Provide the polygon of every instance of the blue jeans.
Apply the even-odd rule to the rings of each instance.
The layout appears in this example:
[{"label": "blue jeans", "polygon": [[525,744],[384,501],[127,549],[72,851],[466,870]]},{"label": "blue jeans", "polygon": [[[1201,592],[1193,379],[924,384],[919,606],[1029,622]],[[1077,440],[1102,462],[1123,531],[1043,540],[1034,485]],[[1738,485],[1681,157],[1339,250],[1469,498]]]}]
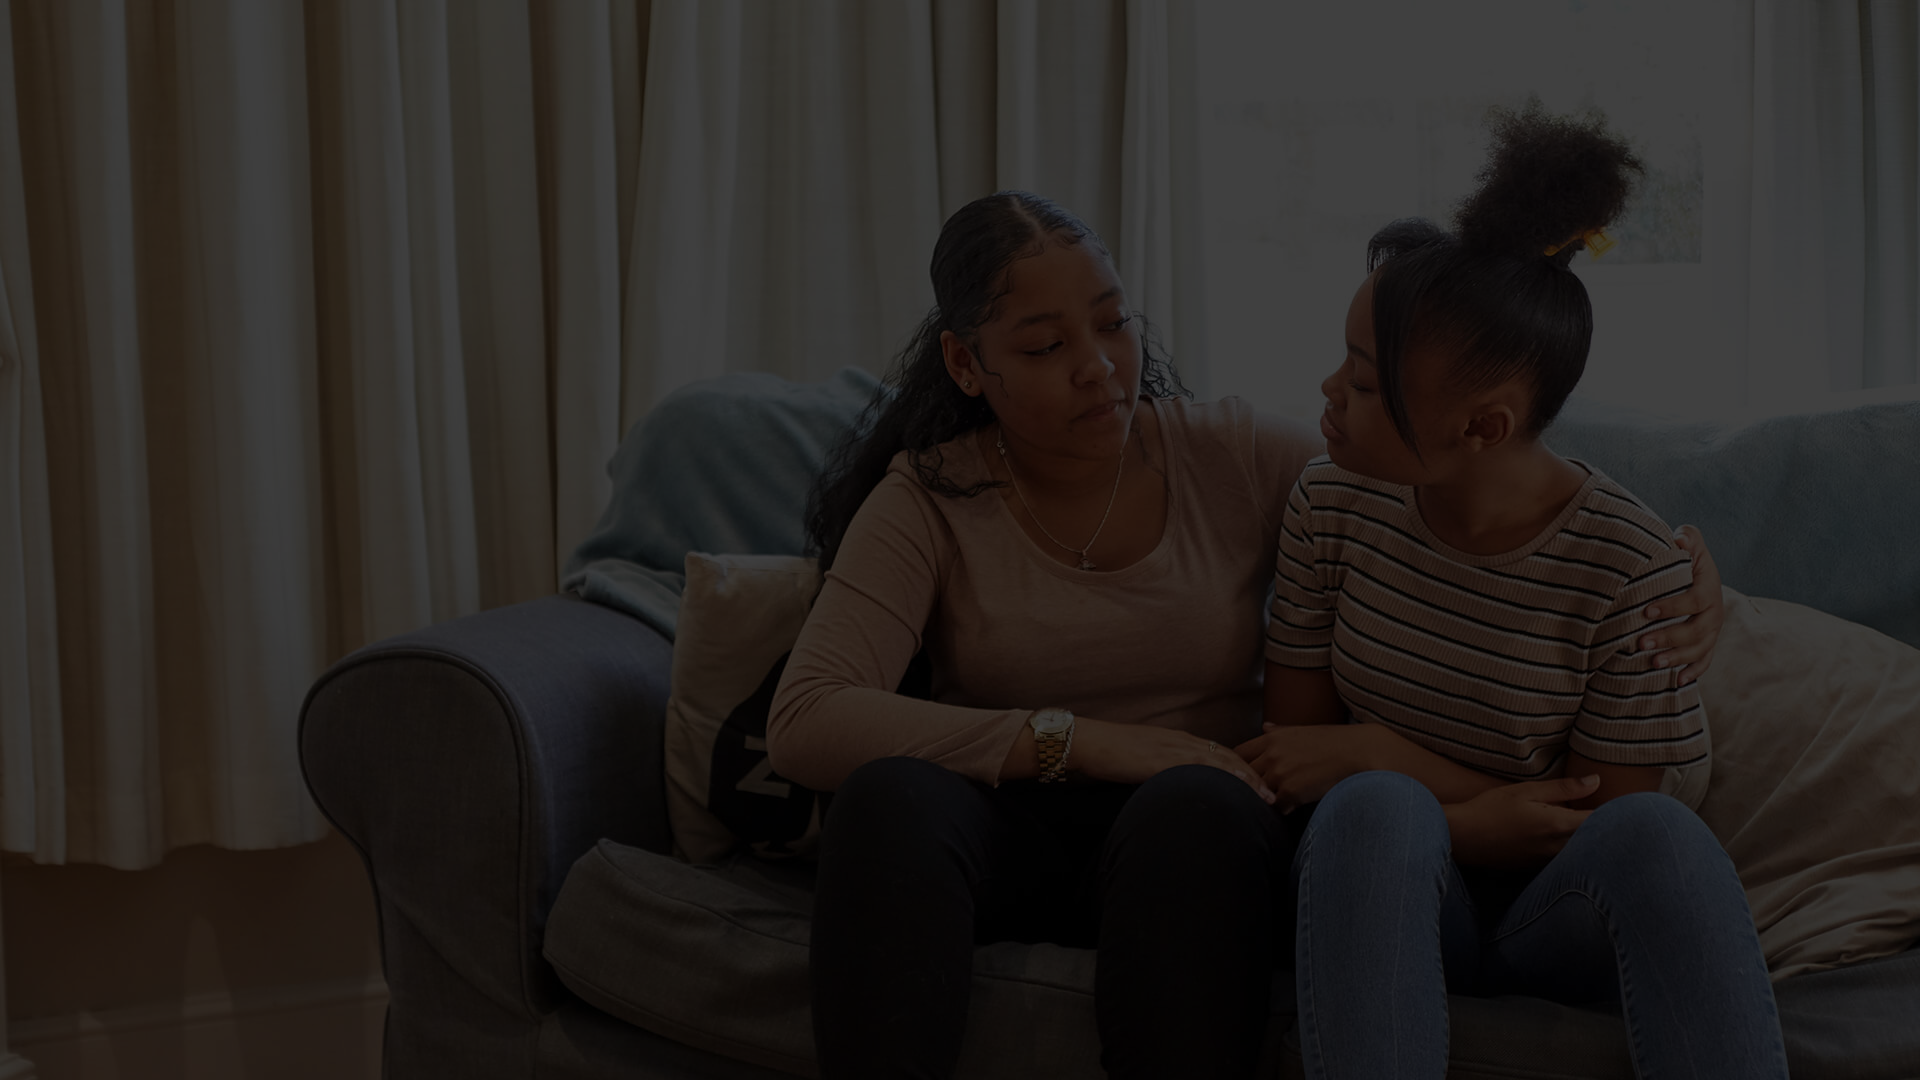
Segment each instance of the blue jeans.
[{"label": "blue jeans", "polygon": [[1623,1015],[1636,1072],[1644,1080],[1675,1077],[1784,1078],[1788,1074],[1775,1002],[1745,894],[1728,857],[1698,817],[1670,797],[1642,793],[1612,800],[1588,817],[1561,852],[1536,873],[1513,874],[1460,868],[1452,859],[1448,825],[1438,800],[1418,782],[1395,773],[1369,771],[1340,782],[1314,810],[1293,866],[1298,898],[1296,975],[1302,1048],[1308,1077],[1339,1079],[1444,1077],[1448,1058],[1447,994],[1527,994],[1571,1004],[1616,1003]]}]

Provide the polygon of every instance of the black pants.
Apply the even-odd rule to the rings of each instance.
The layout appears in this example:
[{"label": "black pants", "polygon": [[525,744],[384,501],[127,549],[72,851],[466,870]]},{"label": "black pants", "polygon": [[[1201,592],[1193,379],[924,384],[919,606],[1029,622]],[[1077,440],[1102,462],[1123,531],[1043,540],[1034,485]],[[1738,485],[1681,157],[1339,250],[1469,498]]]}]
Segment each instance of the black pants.
[{"label": "black pants", "polygon": [[1110,1077],[1250,1077],[1262,1045],[1273,969],[1291,958],[1293,906],[1285,888],[1299,831],[1231,775],[1205,765],[1174,768],[1137,787],[1099,783],[1009,782],[993,789],[916,758],[878,760],[857,770],[834,795],[822,836],[811,949],[814,1031],[823,1078],[951,1077],[963,1039],[975,944],[1009,940],[1097,947],[1096,1002],[1103,1065]]}]

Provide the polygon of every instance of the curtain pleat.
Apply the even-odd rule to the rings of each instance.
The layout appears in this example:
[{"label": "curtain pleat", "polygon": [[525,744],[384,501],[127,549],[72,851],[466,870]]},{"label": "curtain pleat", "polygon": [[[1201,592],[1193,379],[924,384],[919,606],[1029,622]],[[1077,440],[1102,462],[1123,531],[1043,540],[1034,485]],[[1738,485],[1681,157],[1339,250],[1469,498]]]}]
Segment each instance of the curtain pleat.
[{"label": "curtain pleat", "polygon": [[[20,120],[12,94],[0,92],[0,593],[14,600],[0,606],[0,847],[14,851],[66,851],[64,757],[55,580],[50,571],[53,545],[38,337],[26,223]],[[13,0],[0,0],[0,88],[16,86]]]},{"label": "curtain pleat", "polygon": [[323,823],[301,789],[294,746],[263,720],[297,713],[304,683],[325,660],[326,596],[321,542],[320,441],[302,27],[297,9],[242,0],[199,0],[170,7],[172,25],[154,24],[154,53],[177,58],[167,84],[177,138],[170,148],[166,204],[142,216],[163,233],[146,256],[141,290],[155,300],[140,364],[148,377],[148,468],[154,484],[154,567],[158,600],[151,635],[160,646],[160,720],[165,770],[165,846],[202,842],[252,849],[319,837]]},{"label": "curtain pleat", "polygon": [[[619,282],[618,296],[623,304],[628,295],[635,206],[638,193],[638,175],[651,12],[651,0],[609,0],[609,24],[607,38],[611,49],[612,69],[611,96],[614,114],[613,137],[616,161],[615,196],[619,207],[615,236]],[[623,413],[621,427],[623,431],[633,421]]]},{"label": "curtain pleat", "polygon": [[1865,327],[1859,383],[1865,388],[1920,383],[1920,236],[1920,16],[1911,0],[1864,0],[1861,7],[1862,95],[1864,99],[1865,157],[1863,164],[1867,228],[1864,307]]},{"label": "curtain pleat", "polygon": [[403,297],[411,304],[421,482],[431,621],[440,621],[479,610],[479,587],[466,398],[466,378],[459,306],[459,266],[456,240],[447,0],[397,0],[405,156],[407,233],[411,291]]},{"label": "curtain pleat", "polygon": [[[832,0],[801,6],[761,1],[702,4],[662,0],[652,4],[641,152],[626,314],[624,421],[635,419],[667,392],[717,363],[724,370],[767,370],[798,379],[818,379],[849,363],[880,371],[932,300],[924,269],[942,218],[941,136],[932,60],[935,28],[931,4]],[[991,162],[975,170],[982,182],[960,201],[990,192]]]},{"label": "curtain pleat", "polygon": [[996,190],[997,104],[996,7],[981,0],[933,0],[931,53],[933,58],[936,147],[939,183],[939,217],[942,221],[973,199]]},{"label": "curtain pleat", "polygon": [[487,608],[530,599],[554,589],[554,566],[565,550],[555,532],[550,407],[535,110],[530,15],[526,0],[465,0],[447,6],[450,76],[454,86],[452,119],[459,293],[481,606]]},{"label": "curtain pleat", "polygon": [[691,3],[660,0],[652,6],[633,233],[623,358],[629,377],[623,382],[623,416],[640,416],[665,393],[707,371],[710,357],[724,355],[726,261],[721,255],[730,245],[738,153],[743,37],[747,29],[743,0]]},{"label": "curtain pleat", "polygon": [[1749,0],[1734,11],[1752,39],[1747,69],[1751,115],[1750,173],[1732,194],[1747,201],[1745,312],[1748,398],[1756,407],[1790,409],[1829,393],[1915,383],[1916,311],[1920,309],[1920,278],[1914,254],[1920,243],[1920,189],[1916,189],[1916,150],[1920,145],[1920,37],[1912,4],[1871,0]]},{"label": "curtain pleat", "polygon": [[1126,71],[1143,76],[1126,80],[1123,93],[1119,233],[1125,239],[1119,269],[1134,305],[1148,311],[1171,309],[1174,292],[1172,251],[1172,142],[1167,30],[1169,21],[1166,0],[1127,0],[1125,14]]},{"label": "curtain pleat", "polygon": [[433,604],[423,467],[415,318],[406,136],[396,5],[371,0],[326,6],[316,12],[324,37],[314,52],[316,84],[327,84],[321,108],[338,114],[333,143],[316,156],[315,186],[328,193],[316,209],[316,231],[336,247],[336,258],[324,264],[320,338],[323,368],[333,375],[324,402],[330,430],[338,433],[338,465],[331,486],[337,523],[334,542],[342,552],[355,551],[354,574],[341,585],[358,596],[356,636],[373,641],[425,624],[432,619]]},{"label": "curtain pleat", "polygon": [[621,257],[621,166],[636,189],[645,3],[529,5],[528,0],[6,0],[0,91],[0,679],[0,846],[44,860],[146,867],[182,843],[259,849],[317,840],[324,826],[300,782],[293,723],[306,688],[328,662],[373,639],[553,591],[558,563],[598,512],[619,429]]},{"label": "curtain pleat", "polygon": [[[1004,186],[1033,189],[1073,209],[1106,238],[1138,303],[1147,304],[1165,338],[1181,315],[1198,322],[1197,243],[1180,243],[1173,203],[1198,188],[1176,157],[1192,148],[1191,94],[1175,99],[1166,85],[1178,66],[1190,73],[1191,14],[1161,0],[830,2],[796,5],[747,0],[711,3],[659,0],[651,6],[641,151],[627,290],[623,424],[719,356],[729,370],[772,370],[796,378],[818,378],[849,362],[881,371],[932,301],[925,266],[942,220],[962,204]],[[1197,283],[1184,295],[1173,286],[1175,262],[1192,262]]]},{"label": "curtain pleat", "polygon": [[311,842],[325,827],[300,782],[294,726],[304,692],[325,665],[364,643],[554,590],[560,565],[602,512],[618,438],[664,395],[692,379],[742,369],[815,380],[849,364],[882,370],[931,302],[926,263],[945,215],[997,187],[1024,186],[1056,198],[1103,231],[1136,295],[1167,331],[1198,316],[1180,261],[1188,100],[1178,88],[1187,15],[1167,0],[814,0],[0,0],[0,847],[47,861],[148,867],[183,843],[251,849]]},{"label": "curtain pleat", "polygon": [[[925,269],[943,220],[937,85],[928,75],[938,67],[931,5],[867,0],[860,7],[860,80],[849,108],[863,107],[863,137],[853,177],[857,198],[847,207],[851,221],[868,220],[855,253],[875,270],[872,304],[877,312],[910,312],[908,323],[876,327],[875,347],[884,356],[906,333],[918,311],[930,301]],[[894,87],[913,87],[913,93],[893,93]],[[816,363],[809,371],[825,374]]]},{"label": "curtain pleat", "polygon": [[554,428],[555,510],[559,541],[555,574],[572,546],[588,534],[606,503],[611,486],[604,467],[620,436],[620,308],[617,223],[614,76],[608,0],[540,0],[534,9],[542,15],[535,65],[544,64],[547,146],[540,158],[546,170],[543,187]]},{"label": "curtain pleat", "polygon": [[155,666],[153,552],[145,461],[147,433],[139,349],[141,328],[135,277],[140,261],[134,234],[134,157],[129,118],[127,21],[123,7],[105,0],[16,8],[14,57],[21,100],[42,106],[22,115],[22,151],[38,323],[53,546],[51,565],[29,569],[53,574],[57,590],[67,847],[110,865],[136,865],[160,842],[162,817]]},{"label": "curtain pleat", "polygon": [[[1129,165],[1122,156],[1125,126],[1128,49],[1126,0],[998,0],[996,187],[1025,189],[1042,194],[1068,207],[1100,233],[1123,268],[1129,259],[1123,225],[1122,178]],[[1130,289],[1141,287],[1131,278],[1125,278]]]},{"label": "curtain pleat", "polygon": [[1147,34],[1163,40],[1167,62],[1163,77],[1167,83],[1164,153],[1169,162],[1164,209],[1153,213],[1168,223],[1164,256],[1171,296],[1149,298],[1150,310],[1160,313],[1163,341],[1177,359],[1187,384],[1204,398],[1213,396],[1210,359],[1211,349],[1207,333],[1206,224],[1202,213],[1203,201],[1199,53],[1199,10],[1192,3],[1159,3],[1160,14],[1150,21]]}]

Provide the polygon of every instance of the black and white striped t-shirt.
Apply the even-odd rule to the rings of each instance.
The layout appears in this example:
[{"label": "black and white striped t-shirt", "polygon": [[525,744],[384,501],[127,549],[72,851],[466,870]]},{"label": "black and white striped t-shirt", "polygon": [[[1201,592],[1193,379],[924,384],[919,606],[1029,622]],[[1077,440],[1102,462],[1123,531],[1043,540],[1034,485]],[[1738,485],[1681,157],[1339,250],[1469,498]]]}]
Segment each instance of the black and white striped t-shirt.
[{"label": "black and white striped t-shirt", "polygon": [[1672,546],[1666,524],[1612,480],[1588,466],[1589,478],[1558,519],[1522,549],[1487,557],[1458,552],[1434,537],[1419,513],[1412,488],[1386,483],[1342,469],[1323,456],[1308,465],[1290,496],[1281,537],[1266,651],[1269,661],[1292,668],[1331,669],[1339,693],[1356,720],[1384,723],[1420,745],[1480,771],[1520,781],[1560,775],[1569,748],[1598,763],[1679,767],[1707,756],[1703,714],[1695,686],[1680,686],[1675,669],[1653,667],[1653,651],[1635,652],[1638,638],[1657,625],[1642,614],[1646,604],[1687,591],[1692,577],[1690,557]]}]

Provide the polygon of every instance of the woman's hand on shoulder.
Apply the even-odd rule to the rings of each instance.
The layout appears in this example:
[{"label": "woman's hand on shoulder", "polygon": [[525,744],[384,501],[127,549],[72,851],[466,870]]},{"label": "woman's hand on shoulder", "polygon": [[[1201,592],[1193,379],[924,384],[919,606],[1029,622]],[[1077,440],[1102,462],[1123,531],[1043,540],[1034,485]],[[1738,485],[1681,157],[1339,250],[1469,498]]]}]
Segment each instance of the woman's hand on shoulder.
[{"label": "woman's hand on shoulder", "polygon": [[1568,805],[1595,793],[1597,776],[1516,783],[1495,787],[1466,802],[1448,805],[1445,809],[1451,833],[1454,859],[1463,865],[1499,867],[1540,866],[1557,854],[1592,811],[1571,809]]},{"label": "woman's hand on shoulder", "polygon": [[1140,784],[1167,769],[1188,764],[1202,764],[1221,769],[1243,780],[1264,801],[1272,805],[1276,796],[1255,772],[1234,750],[1186,732],[1145,724],[1125,724],[1078,717],[1067,766],[1092,779],[1121,783]]},{"label": "woman's hand on shoulder", "polygon": [[1650,619],[1667,619],[1684,616],[1684,621],[1644,635],[1639,643],[1641,650],[1662,650],[1654,657],[1657,666],[1679,669],[1681,685],[1695,681],[1708,669],[1725,618],[1720,575],[1701,533],[1693,525],[1684,525],[1675,534],[1673,544],[1692,556],[1693,584],[1685,593],[1649,606],[1644,613]]}]

